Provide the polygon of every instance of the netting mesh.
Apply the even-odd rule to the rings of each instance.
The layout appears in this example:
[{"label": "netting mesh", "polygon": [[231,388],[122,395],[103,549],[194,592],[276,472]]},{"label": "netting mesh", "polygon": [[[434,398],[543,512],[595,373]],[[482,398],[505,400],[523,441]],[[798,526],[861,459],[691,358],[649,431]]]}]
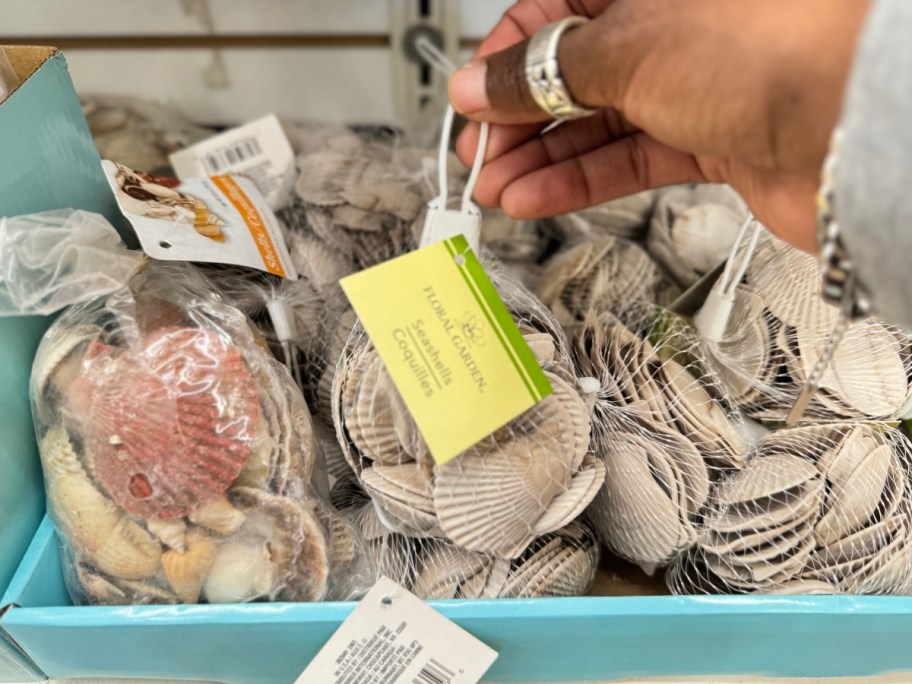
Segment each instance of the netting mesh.
[{"label": "netting mesh", "polygon": [[[704,349],[735,401],[747,415],[770,421],[783,421],[791,409],[823,350],[824,344],[836,323],[839,312],[819,297],[820,278],[817,260],[768,235],[759,243],[748,269],[745,283],[737,286],[733,312],[720,342],[704,341]],[[849,328],[821,379],[819,388],[804,416],[810,420],[866,419],[895,420],[908,412],[912,398],[912,341],[903,330],[869,318],[854,324]]]},{"label": "netting mesh", "polygon": [[437,466],[373,345],[358,326],[346,344],[335,372],[332,401],[334,423],[347,460],[374,501],[381,519],[389,528],[406,535],[442,537],[467,550],[511,558],[519,557],[535,538],[568,524],[584,510],[605,476],[602,464],[588,454],[590,425],[585,404],[575,388],[565,338],[549,313],[517,283],[495,270],[491,278],[546,373],[555,393],[448,463]]},{"label": "netting mesh", "polygon": [[912,444],[896,430],[884,423],[836,423],[800,427],[773,432],[760,441],[757,455],[744,469],[727,475],[713,490],[704,517],[703,529],[694,547],[673,566],[666,579],[675,593],[841,593],[888,594],[909,592],[912,575],[912,546],[910,542],[910,486],[908,476]]},{"label": "netting mesh", "polygon": [[671,561],[695,542],[702,523],[702,512],[712,485],[725,471],[742,467],[749,457],[749,444],[739,415],[728,407],[717,378],[705,371],[694,334],[680,319],[657,307],[641,307],[636,315],[628,310],[626,324],[611,314],[589,315],[574,339],[575,360],[592,412],[592,441],[594,453],[606,464],[606,479],[588,512],[599,539],[617,554],[650,570]]},{"label": "netting mesh", "polygon": [[590,528],[580,519],[564,527],[536,538],[515,559],[506,559],[493,554],[467,550],[444,538],[407,536],[390,530],[381,521],[382,512],[353,479],[340,481],[333,491],[333,501],[362,533],[378,574],[390,577],[423,599],[488,598],[513,598],[584,595],[592,586],[599,559],[599,545]]},{"label": "netting mesh", "polygon": [[645,241],[658,191],[647,191],[629,197],[616,200],[584,210],[547,219],[543,222],[546,229],[559,242],[570,245],[591,240],[598,240],[607,236],[613,236],[635,241]]},{"label": "netting mesh", "polygon": [[369,569],[358,533],[316,493],[322,474],[309,412],[287,369],[274,360],[244,314],[219,300],[201,275],[186,265],[149,262],[122,291],[67,310],[48,331],[38,350],[32,372],[31,396],[46,483],[48,509],[64,548],[66,582],[75,603],[212,603],[276,600],[304,601],[351,597],[364,590]]},{"label": "netting mesh", "polygon": [[726,259],[747,213],[747,207],[731,187],[722,185],[694,185],[674,187],[659,192],[651,218],[646,248],[652,257],[670,279],[683,290],[690,287],[704,274],[710,271]]},{"label": "netting mesh", "polygon": [[581,243],[555,255],[546,265],[538,283],[538,295],[568,332],[573,331],[582,321],[589,311],[623,314],[626,309],[648,303],[670,304],[681,292],[662,273],[646,251],[635,243],[609,236]]}]

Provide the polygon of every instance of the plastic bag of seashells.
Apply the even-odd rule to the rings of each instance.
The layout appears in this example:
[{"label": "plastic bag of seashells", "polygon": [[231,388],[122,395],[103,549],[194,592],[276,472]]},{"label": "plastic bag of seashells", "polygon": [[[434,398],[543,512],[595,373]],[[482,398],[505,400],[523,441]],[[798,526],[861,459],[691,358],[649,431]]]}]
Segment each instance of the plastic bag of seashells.
[{"label": "plastic bag of seashells", "polygon": [[439,538],[462,549],[508,559],[520,558],[537,538],[565,527],[582,513],[604,480],[604,465],[589,453],[590,433],[588,411],[575,385],[566,339],[550,313],[526,289],[494,267],[488,273],[553,387],[553,393],[524,413],[444,465],[436,463],[377,352],[360,326],[356,326],[344,347],[335,371],[332,387],[332,405],[335,428],[347,462],[374,503],[377,516],[384,527],[409,538]]},{"label": "plastic bag of seashells", "polygon": [[307,601],[354,598],[370,586],[370,568],[359,533],[315,491],[327,490],[307,406],[286,368],[274,359],[245,314],[218,298],[202,275],[189,265],[149,261],[121,291],[67,309],[45,335],[32,365],[31,397],[46,485],[48,511],[61,539],[67,585],[76,604],[231,603],[263,600]]},{"label": "plastic bag of seashells", "polygon": [[332,501],[361,533],[378,576],[388,576],[423,599],[482,598],[515,598],[577,596],[585,595],[593,585],[599,559],[599,545],[592,531],[583,519],[578,519],[561,528],[536,538],[515,558],[504,558],[495,554],[468,550],[445,538],[408,536],[390,530],[381,521],[382,509],[367,495],[353,477],[339,481],[333,490]]},{"label": "plastic bag of seashells", "polygon": [[744,469],[729,474],[714,486],[705,511],[703,527],[695,545],[672,568],[665,579],[675,593],[800,593],[907,594],[912,588],[912,486],[909,479],[912,442],[886,423],[854,422],[802,426],[773,432],[760,440],[758,453]]},{"label": "plastic bag of seashells", "polygon": [[[759,243],[748,265],[745,282],[737,286],[732,312],[721,340],[704,340],[703,349],[712,362],[733,400],[745,414],[761,420],[782,422],[793,407],[804,384],[810,375],[838,318],[838,310],[819,297],[820,277],[816,259],[767,234]],[[902,329],[868,318],[850,325],[820,381],[818,390],[804,414],[807,420],[895,420],[906,415],[912,405],[912,339]]]},{"label": "plastic bag of seashells", "polygon": [[669,564],[695,544],[703,524],[704,512],[714,483],[749,462],[750,441],[744,422],[729,403],[715,375],[708,371],[695,334],[682,319],[657,307],[645,305],[622,321],[609,313],[590,314],[572,341],[577,372],[591,411],[592,449],[607,469],[605,480],[587,513],[597,536],[614,553],[650,571]]}]

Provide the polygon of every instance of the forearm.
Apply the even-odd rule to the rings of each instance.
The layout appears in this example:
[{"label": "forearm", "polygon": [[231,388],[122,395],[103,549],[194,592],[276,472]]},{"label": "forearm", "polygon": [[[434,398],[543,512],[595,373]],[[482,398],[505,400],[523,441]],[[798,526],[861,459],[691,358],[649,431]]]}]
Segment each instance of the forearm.
[{"label": "forearm", "polygon": [[868,292],[879,317],[912,330],[912,155],[912,90],[909,86],[912,73],[912,6],[909,0],[877,0],[873,5],[859,45],[845,102],[842,123],[844,138],[839,153],[835,204],[843,241],[852,260],[860,281]]}]

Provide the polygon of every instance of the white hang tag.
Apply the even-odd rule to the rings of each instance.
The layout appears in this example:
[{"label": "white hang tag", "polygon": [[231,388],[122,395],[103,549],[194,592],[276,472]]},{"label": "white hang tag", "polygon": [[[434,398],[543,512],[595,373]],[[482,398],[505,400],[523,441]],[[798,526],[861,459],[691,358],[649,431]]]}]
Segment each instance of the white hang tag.
[{"label": "white hang tag", "polygon": [[224,132],[170,155],[169,159],[177,175],[181,180],[229,173],[243,175],[251,179],[266,199],[271,209],[278,210],[288,205],[295,178],[295,159],[294,152],[277,117],[273,114]]},{"label": "white hang tag", "polygon": [[418,598],[388,578],[382,576],[298,678],[296,684],[419,684],[477,684],[497,657],[497,653],[431,608]]},{"label": "white hang tag", "polygon": [[102,166],[119,208],[132,226],[145,253],[156,259],[171,261],[191,261],[237,265],[256,268],[281,277],[296,280],[298,276],[283,238],[278,221],[255,185],[246,177],[225,175],[181,181],[151,176],[105,160]]},{"label": "white hang tag", "polygon": [[429,207],[427,213],[420,243],[421,249],[432,244],[457,237],[461,235],[465,236],[473,251],[478,254],[480,242],[482,219],[479,211],[470,213],[457,210],[443,209]]}]

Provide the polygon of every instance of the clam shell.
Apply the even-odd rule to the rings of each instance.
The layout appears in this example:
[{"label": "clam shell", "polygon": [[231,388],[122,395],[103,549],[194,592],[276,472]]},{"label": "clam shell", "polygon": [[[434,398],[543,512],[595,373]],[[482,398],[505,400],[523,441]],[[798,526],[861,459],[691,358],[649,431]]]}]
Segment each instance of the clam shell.
[{"label": "clam shell", "polygon": [[326,536],[312,511],[290,498],[247,488],[235,488],[229,494],[230,503],[245,514],[246,520],[231,539],[248,539],[251,546],[264,546],[268,548],[270,561],[275,567],[273,577],[275,584],[268,593],[286,601],[317,601],[325,594],[329,569],[329,563]]},{"label": "clam shell", "polygon": [[766,252],[767,247],[759,247],[748,275],[755,292],[759,294],[770,313],[787,326],[818,335],[829,334],[836,322],[838,315],[836,308],[823,301],[819,293],[819,268],[814,258],[798,250],[787,246]]},{"label": "clam shell", "polygon": [[246,602],[271,595],[274,591],[277,570],[271,561],[269,549],[266,543],[229,539],[221,544],[203,586],[203,594],[208,602],[214,604]]},{"label": "clam shell", "polygon": [[78,372],[81,353],[90,342],[100,339],[104,331],[98,326],[90,324],[53,326],[45,336],[37,351],[32,367],[31,384],[31,393],[40,417],[44,423],[51,423],[53,419],[47,403],[48,393],[52,385],[60,394],[65,396],[68,387]]},{"label": "clam shell", "polygon": [[162,545],[144,529],[126,515],[111,501],[95,488],[81,464],[64,427],[58,424],[47,431],[40,445],[47,486],[48,508],[61,535],[73,548],[77,559],[84,561],[110,577],[137,580],[148,578],[159,570]]},{"label": "clam shell", "polygon": [[[888,419],[899,415],[905,406],[908,389],[908,380],[900,351],[900,345],[894,334],[885,326],[876,322],[865,321],[849,327],[842,341],[837,347],[830,364],[819,381],[820,389],[846,403],[855,416]],[[828,331],[824,334],[809,333],[799,328],[797,335],[797,342],[801,359],[801,369],[796,378],[800,383],[806,379],[823,350]]]},{"label": "clam shell", "polygon": [[725,260],[737,236],[743,220],[739,213],[726,205],[708,203],[689,207],[676,216],[670,230],[670,237],[673,251],[684,267],[697,274],[707,273]]},{"label": "clam shell", "polygon": [[832,467],[826,476],[831,486],[827,498],[828,509],[815,528],[819,543],[823,545],[831,544],[841,538],[858,530],[868,522],[876,511],[881,501],[886,483],[893,454],[889,444],[883,444],[867,454],[848,475],[835,473]]},{"label": "clam shell", "polygon": [[135,353],[93,342],[85,354],[82,372],[71,385],[66,408],[82,434],[92,471],[110,496],[128,512],[143,518],[170,519],[181,517],[225,491],[242,470],[251,451],[260,412],[256,385],[237,348],[215,333],[204,329],[170,328],[144,339],[143,347]]},{"label": "clam shell", "polygon": [[346,424],[353,443],[364,455],[372,460],[385,464],[396,464],[402,461],[402,451],[396,429],[396,409],[405,407],[399,402],[393,402],[395,387],[378,354],[374,353],[358,385],[349,385],[353,390],[345,395],[352,398],[352,404],[346,404],[350,411],[346,419]]},{"label": "clam shell", "polygon": [[493,553],[506,559],[520,554],[533,538],[535,521],[545,514],[551,501],[569,488],[572,475],[568,454],[563,453],[552,444],[528,437],[522,437],[497,449],[481,452],[474,449],[445,464],[436,467],[434,503],[441,528],[450,539],[466,549]]},{"label": "clam shell", "polygon": [[198,602],[204,582],[212,567],[218,550],[218,546],[215,541],[203,535],[198,534],[189,539],[187,549],[184,553],[173,550],[166,551],[162,556],[161,563],[168,583],[183,603],[194,604]]},{"label": "clam shell", "polygon": [[592,533],[580,523],[575,522],[551,536],[544,537],[534,543],[521,559],[514,563],[516,567],[498,595],[512,598],[535,597],[579,596],[588,592],[594,578],[599,556],[598,545]]},{"label": "clam shell", "polygon": [[[446,464],[435,467],[434,505],[441,528],[451,540],[468,549],[492,553],[507,558],[514,557],[526,547],[538,530],[564,521],[568,512],[581,509],[594,490],[588,474],[582,475],[577,487],[571,487],[572,478],[584,461],[589,447],[590,424],[585,404],[573,388],[560,376],[546,371],[554,392],[538,404],[487,439]],[[600,478],[598,466],[592,465],[593,475]],[[548,515],[552,503],[556,505],[554,515]],[[543,516],[547,516],[542,527],[537,524]]]},{"label": "clam shell", "polygon": [[105,577],[90,568],[79,565],[76,572],[82,595],[75,595],[74,600],[77,605],[136,605],[143,604],[172,605],[181,602],[176,594],[153,581],[139,580],[129,580]]},{"label": "clam shell", "polygon": [[820,475],[814,465],[798,456],[785,453],[775,453],[756,458],[744,469],[734,474],[719,486],[715,497],[721,505],[730,505],[769,498],[792,489],[801,487],[811,480],[817,479]]},{"label": "clam shell", "polygon": [[186,541],[187,525],[184,520],[172,520],[168,521],[148,520],[145,523],[147,530],[151,533],[167,546],[179,553],[184,553],[186,550]]},{"label": "clam shell", "polygon": [[242,512],[233,507],[224,495],[209,501],[189,514],[188,519],[193,523],[201,526],[225,536],[232,534],[243,524],[246,518]]},{"label": "clam shell", "polygon": [[424,546],[417,559],[416,574],[412,589],[420,598],[428,599],[477,598],[483,589],[494,560],[488,555],[459,548],[458,546],[438,540],[433,540]]},{"label": "clam shell", "polygon": [[[589,513],[593,526],[602,542],[621,556],[642,564],[659,564],[671,559],[696,541],[697,535],[675,490],[670,492],[671,485],[678,483],[667,475],[662,478],[653,463],[667,463],[671,458],[658,443],[632,433],[608,432],[599,451],[606,464],[605,484],[590,506]],[[682,450],[695,449],[685,439],[678,437]]]},{"label": "clam shell", "polygon": [[536,521],[534,529],[535,534],[544,534],[556,530],[569,524],[581,515],[595,497],[603,485],[606,474],[605,464],[602,460],[592,455],[586,455],[579,471],[573,475],[569,488],[552,500],[546,512]]},{"label": "clam shell", "polygon": [[636,244],[610,237],[594,241],[581,243],[558,255],[549,262],[541,276],[538,293],[541,299],[552,311],[563,326],[572,326],[583,320],[588,311],[593,310],[599,313],[607,311],[623,311],[636,302],[656,302],[659,289],[670,289],[646,252]]},{"label": "clam shell", "polygon": [[664,387],[669,413],[674,416],[682,433],[689,438],[706,457],[734,467],[739,467],[745,463],[748,455],[748,446],[734,428],[718,403],[711,398],[692,374],[677,362],[669,359],[662,363],[661,371],[666,383]]},{"label": "clam shell", "polygon": [[414,463],[388,466],[378,465],[364,469],[361,474],[361,480],[366,490],[392,519],[394,529],[405,532],[421,534],[431,534],[439,530],[432,495],[433,490],[430,482]]}]

